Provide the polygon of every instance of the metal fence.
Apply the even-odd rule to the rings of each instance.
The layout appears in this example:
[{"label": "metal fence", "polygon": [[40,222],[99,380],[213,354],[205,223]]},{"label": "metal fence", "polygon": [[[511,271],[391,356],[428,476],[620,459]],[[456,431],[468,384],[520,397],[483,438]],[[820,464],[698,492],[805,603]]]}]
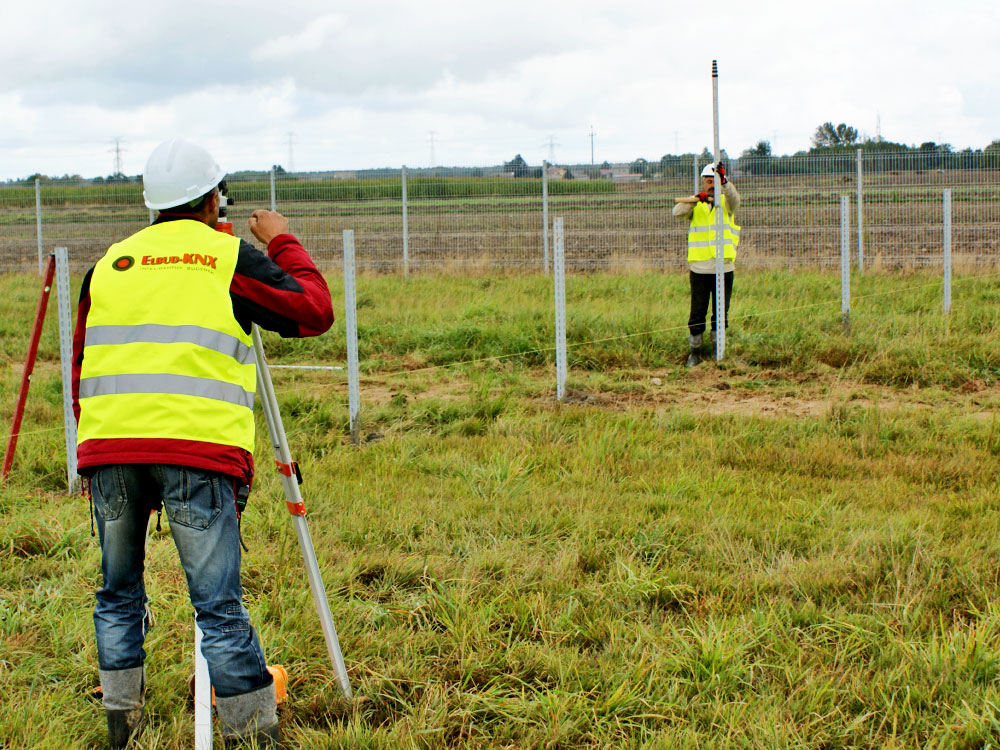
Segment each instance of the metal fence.
[{"label": "metal fence", "polygon": [[[686,262],[686,225],[672,217],[673,197],[692,194],[703,159],[689,155],[654,162],[612,165],[524,166],[512,173],[501,167],[470,169],[405,169],[293,174],[239,173],[229,176],[230,193],[237,203],[229,210],[238,235],[251,238],[245,222],[253,209],[274,206],[289,218],[290,227],[325,270],[342,269],[342,230],[355,230],[357,268],[382,272],[472,271],[511,268],[535,273],[548,269],[552,238],[544,230],[546,218],[564,217],[567,270],[681,268]],[[956,267],[996,266],[1000,244],[1000,163],[994,154],[865,153],[861,150],[832,156],[742,157],[729,161],[729,173],[743,200],[736,219],[743,226],[738,262],[745,267],[840,267],[840,197],[851,196],[854,261],[866,268],[917,268],[940,264],[944,246],[943,190],[951,189],[952,258]],[[67,246],[73,268],[88,268],[113,243],[149,224],[152,215],[142,204],[140,183],[133,181],[42,180],[33,185],[0,185],[0,271],[30,271],[54,246]]]}]

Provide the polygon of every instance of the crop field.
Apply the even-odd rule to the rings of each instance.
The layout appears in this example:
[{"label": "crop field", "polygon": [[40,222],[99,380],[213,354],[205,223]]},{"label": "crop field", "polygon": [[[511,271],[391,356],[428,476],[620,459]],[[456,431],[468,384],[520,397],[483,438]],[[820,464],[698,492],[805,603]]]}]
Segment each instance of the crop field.
[{"label": "crop field", "polygon": [[[544,227],[540,179],[422,179],[410,185],[407,222],[409,268],[416,271],[450,269],[479,272],[509,268],[542,270],[544,262]],[[940,267],[943,248],[942,189],[952,190],[952,246],[955,266],[970,269],[995,266],[1000,253],[1000,183],[995,170],[870,175],[863,198],[863,242],[867,264],[876,268],[909,270]],[[687,227],[670,215],[674,197],[692,192],[691,177],[618,184],[607,181],[549,181],[548,216],[565,218],[567,268],[578,270],[659,270],[684,266]],[[745,268],[837,268],[840,256],[840,195],[855,197],[855,176],[849,173],[788,176],[746,174],[735,180],[744,200],[737,219],[744,227],[739,255]],[[403,267],[403,215],[399,180],[280,180],[276,186],[277,208],[289,218],[291,227],[328,271],[342,267],[342,231],[354,229],[358,262],[360,269],[397,272]],[[74,267],[83,270],[104,253],[110,240],[123,238],[150,222],[137,184],[103,186],[58,185],[42,189],[42,235],[46,248],[67,245]],[[0,188],[0,269],[25,271],[37,265],[35,191],[29,188]],[[253,209],[271,206],[268,182],[232,182],[231,193],[237,200],[229,215],[241,227]],[[857,206],[851,205],[851,249],[856,252]]]},{"label": "crop field", "polygon": [[[332,673],[262,422],[258,418],[257,479],[243,524],[245,600],[269,660],[289,669],[292,693],[279,718],[291,748],[323,748],[987,748],[1000,741],[1000,275],[993,266],[956,273],[951,316],[941,313],[942,288],[937,273],[877,271],[854,276],[850,332],[841,323],[839,276],[807,268],[738,271],[725,359],[685,370],[688,283],[684,271],[595,272],[567,277],[568,393],[555,401],[552,281],[540,274],[362,274],[357,283],[363,444],[350,445],[344,372],[272,371],[292,452],[302,466],[308,518],[356,698],[343,701]],[[105,740],[91,615],[101,558],[84,496],[67,496],[56,317],[50,308],[12,474],[0,492],[0,748],[97,748]],[[146,642],[149,722],[141,747],[192,747],[193,616],[166,520],[149,539],[146,580],[155,620]],[[37,274],[0,275],[0,425],[8,431],[40,284]],[[343,365],[346,353],[343,320],[315,340],[264,339],[271,364]],[[342,278],[329,274],[336,312],[343,312]]]}]

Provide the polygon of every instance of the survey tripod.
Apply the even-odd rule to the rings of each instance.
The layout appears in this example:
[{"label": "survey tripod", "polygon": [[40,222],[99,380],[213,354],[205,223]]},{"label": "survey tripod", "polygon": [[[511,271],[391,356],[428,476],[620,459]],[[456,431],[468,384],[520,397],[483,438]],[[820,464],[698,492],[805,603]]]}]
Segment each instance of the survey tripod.
[{"label": "survey tripod", "polygon": [[[253,323],[251,333],[256,361],[257,393],[261,403],[283,488],[287,507],[293,522],[306,569],[310,590],[318,613],[325,642],[340,687],[345,698],[350,699],[352,695],[349,680],[306,518],[306,512],[300,489],[302,475],[297,463],[292,459],[264,352],[259,327]],[[195,624],[195,750],[210,750],[212,746],[211,707],[211,692],[207,665],[201,653],[202,630]],[[230,204],[224,181],[220,187],[221,197],[220,219],[226,216],[225,206]],[[220,231],[233,235],[232,223],[220,220],[216,227]]]}]

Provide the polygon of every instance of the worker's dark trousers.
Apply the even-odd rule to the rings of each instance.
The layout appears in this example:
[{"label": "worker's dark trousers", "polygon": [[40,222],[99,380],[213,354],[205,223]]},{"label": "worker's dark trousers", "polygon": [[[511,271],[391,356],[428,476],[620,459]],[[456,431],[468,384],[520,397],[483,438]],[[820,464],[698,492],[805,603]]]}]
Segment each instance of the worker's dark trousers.
[{"label": "worker's dark trousers", "polygon": [[[691,336],[701,336],[705,330],[706,317],[710,302],[712,311],[711,327],[713,331],[717,329],[715,298],[716,274],[704,274],[689,272],[691,292],[691,305],[688,325]],[[724,274],[724,297],[726,322],[724,327],[728,328],[728,316],[735,272],[729,271]]]}]

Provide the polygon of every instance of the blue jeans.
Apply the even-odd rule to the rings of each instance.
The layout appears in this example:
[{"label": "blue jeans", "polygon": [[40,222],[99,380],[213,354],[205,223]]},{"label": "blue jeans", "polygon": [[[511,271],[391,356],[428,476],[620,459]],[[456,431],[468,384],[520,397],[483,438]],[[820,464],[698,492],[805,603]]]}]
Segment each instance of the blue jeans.
[{"label": "blue jeans", "polygon": [[146,657],[143,644],[148,625],[147,600],[143,579],[146,534],[151,510],[162,502],[186,577],[197,622],[203,633],[202,649],[217,697],[235,696],[257,690],[272,682],[259,642],[242,602],[240,575],[241,552],[232,478],[219,473],[165,464],[118,464],[99,468],[90,480],[102,552],[103,586],[97,591],[94,618],[100,669],[117,670],[141,667]]}]

